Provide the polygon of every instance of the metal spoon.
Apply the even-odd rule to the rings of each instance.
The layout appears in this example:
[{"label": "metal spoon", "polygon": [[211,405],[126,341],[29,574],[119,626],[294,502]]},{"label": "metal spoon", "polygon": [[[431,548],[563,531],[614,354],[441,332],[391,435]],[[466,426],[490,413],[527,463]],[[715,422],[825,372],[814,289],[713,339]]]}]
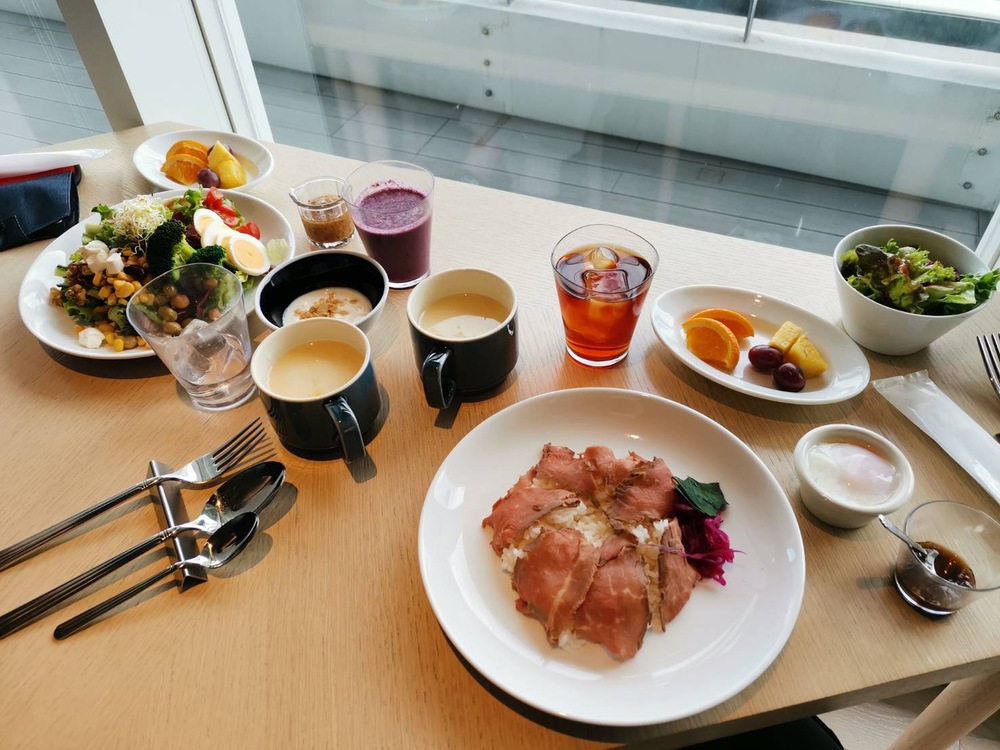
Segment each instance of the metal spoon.
[{"label": "metal spoon", "polygon": [[55,639],[63,639],[77,632],[99,616],[108,612],[183,567],[198,565],[210,569],[218,568],[228,563],[241,553],[254,536],[259,524],[259,518],[255,513],[249,512],[237,516],[223,525],[207,539],[199,555],[193,558],[177,561],[159,573],[115,596],[91,608],[58,626],[54,632]]},{"label": "metal spoon", "polygon": [[171,527],[152,536],[129,549],[5,614],[0,617],[0,639],[5,637],[29,624],[56,606],[110,573],[153,549],[161,543],[185,531],[193,531],[211,534],[220,528],[223,524],[244,512],[258,513],[269,504],[284,481],[286,467],[278,461],[268,461],[253,465],[234,475],[217,489],[209,499],[198,517],[189,522]]},{"label": "metal spoon", "polygon": [[938,554],[937,550],[927,549],[912,539],[902,530],[890,521],[883,515],[879,513],[878,518],[883,526],[907,545],[922,564],[933,572],[935,569],[934,561]]}]

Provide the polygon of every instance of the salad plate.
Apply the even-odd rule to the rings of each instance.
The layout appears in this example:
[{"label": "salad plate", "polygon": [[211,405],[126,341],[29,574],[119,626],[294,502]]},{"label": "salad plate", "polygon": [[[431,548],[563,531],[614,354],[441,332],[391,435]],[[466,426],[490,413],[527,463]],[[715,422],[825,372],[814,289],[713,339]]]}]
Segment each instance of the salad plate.
[{"label": "salad plate", "polygon": [[[71,255],[79,249],[86,224],[100,220],[99,214],[93,213],[49,243],[30,266],[21,284],[18,297],[19,313],[26,327],[38,340],[58,351],[83,358],[121,360],[156,356],[150,348],[138,348],[117,352],[108,346],[90,350],[79,343],[74,321],[62,308],[51,303],[50,290],[62,281],[55,273],[56,267],[67,264]],[[225,197],[230,199],[247,221],[254,221],[260,228],[262,241],[282,238],[287,243],[281,257],[271,258],[272,264],[276,265],[294,255],[294,236],[290,225],[283,215],[268,203],[252,196],[220,190]],[[254,291],[252,287],[244,292],[244,301],[248,315],[254,309]],[[155,193],[156,198],[165,199],[183,195],[184,189]]]},{"label": "salad plate", "polygon": [[[708,379],[735,391],[770,401],[806,405],[830,404],[846,400],[862,392],[869,382],[870,370],[865,354],[839,327],[804,309],[770,296],[744,289],[709,285],[695,285],[675,289],[662,294],[654,303],[651,315],[652,325],[657,336],[682,363]],[[797,393],[780,390],[775,386],[771,375],[755,370],[749,363],[746,353],[753,346],[767,343],[784,321],[791,321],[803,328],[828,364],[828,370],[819,376],[806,381],[805,389]],[[726,372],[701,360],[687,349],[682,323],[696,313],[709,308],[726,308],[742,314],[754,324],[755,336],[740,341],[741,351],[740,359],[733,372]]]},{"label": "salad plate", "polygon": [[165,190],[194,187],[197,185],[184,185],[173,180],[160,171],[166,160],[166,153],[177,141],[192,140],[210,147],[217,141],[221,141],[229,146],[247,173],[247,183],[232,190],[241,191],[248,190],[268,177],[274,168],[274,159],[269,150],[261,143],[245,136],[220,131],[200,130],[184,130],[165,133],[151,137],[138,146],[133,155],[133,164],[143,177],[151,183]]},{"label": "salad plate", "polygon": [[[486,419],[457,444],[439,468],[424,499],[418,533],[419,565],[424,586],[434,613],[452,644],[477,671],[505,692],[530,706],[570,720],[609,726],[640,726],[680,719],[708,709],[737,694],[757,679],[781,652],[797,620],[804,589],[805,565],[801,535],[791,506],[775,478],[751,449],[719,424],[685,406],[654,395],[620,389],[582,388],[547,393],[515,404]],[[491,532],[481,526],[493,505],[538,458],[547,441],[581,451],[589,445],[607,445],[619,456],[631,450],[645,457],[662,457],[676,474],[719,483],[728,500],[722,527],[740,552],[725,571],[727,586],[705,580],[695,587],[690,600],[664,632],[648,630],[642,647],[632,660],[618,662],[596,643],[569,650],[549,646],[542,625],[515,610],[516,595],[490,544]]]}]

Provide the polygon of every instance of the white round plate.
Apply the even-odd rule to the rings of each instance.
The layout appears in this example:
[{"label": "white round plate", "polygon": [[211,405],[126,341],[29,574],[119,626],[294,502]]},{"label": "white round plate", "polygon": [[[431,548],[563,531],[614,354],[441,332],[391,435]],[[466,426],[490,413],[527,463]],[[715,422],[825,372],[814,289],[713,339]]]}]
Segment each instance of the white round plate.
[{"label": "white round plate", "polygon": [[[432,609],[451,642],[476,670],[507,693],[536,708],[570,720],[609,726],[641,726],[671,721],[699,713],[728,699],[752,683],[780,653],[796,622],[804,590],[805,565],[802,541],[793,511],[780,485],[756,455],[729,431],[692,409],[656,396],[618,389],[582,388],[544,394],[513,405],[485,420],[457,444],[436,473],[425,499],[418,532],[419,568]],[[740,552],[725,571],[726,587],[709,580],[698,583],[687,605],[664,632],[648,630],[641,651],[630,661],[618,662],[596,643],[569,650],[550,647],[540,623],[517,612],[511,582],[490,546],[491,532],[481,528],[493,505],[539,459],[542,446],[549,441],[577,450],[603,443],[620,456],[631,450],[646,458],[662,457],[678,476],[720,483],[729,503],[722,526]]]},{"label": "white round plate", "polygon": [[[867,359],[859,347],[838,327],[806,310],[781,300],[748,290],[721,286],[700,285],[676,288],[661,295],[654,303],[651,318],[656,335],[682,363],[707,378],[733,390],[770,401],[807,405],[829,404],[846,400],[862,392],[869,382],[870,371]],[[808,380],[804,389],[797,393],[782,391],[775,386],[771,375],[757,371],[748,363],[747,352],[754,345],[767,344],[784,321],[791,321],[802,327],[828,364],[828,370],[820,376]],[[750,320],[755,330],[755,336],[741,341],[741,357],[733,372],[727,373],[701,360],[687,349],[682,323],[696,313],[710,308],[726,308],[742,314]]]},{"label": "white round plate", "polygon": [[[156,356],[150,348],[139,348],[117,352],[105,345],[97,349],[89,349],[80,345],[73,320],[62,308],[52,304],[49,295],[50,289],[57,286],[61,280],[55,273],[56,266],[67,264],[71,255],[79,249],[85,223],[99,221],[99,214],[90,215],[55,239],[42,251],[26,272],[19,291],[19,313],[26,327],[39,341],[61,352],[89,359],[132,359]],[[268,203],[253,196],[226,191],[220,191],[230,199],[245,218],[258,224],[262,241],[284,238],[288,245],[287,255],[274,261],[275,266],[294,255],[294,235],[290,225],[283,215]],[[254,310],[255,285],[243,295],[248,315]],[[172,190],[154,194],[163,199],[182,195],[185,190]]]},{"label": "white round plate", "polygon": [[274,167],[274,159],[269,150],[259,142],[244,136],[219,131],[197,130],[187,130],[166,133],[151,137],[137,147],[133,155],[133,163],[142,176],[151,183],[165,190],[194,187],[186,186],[172,180],[160,171],[165,162],[167,151],[179,140],[193,140],[210,147],[217,141],[221,141],[231,147],[234,153],[247,171],[247,184],[232,190],[241,191],[248,190],[269,176]]}]

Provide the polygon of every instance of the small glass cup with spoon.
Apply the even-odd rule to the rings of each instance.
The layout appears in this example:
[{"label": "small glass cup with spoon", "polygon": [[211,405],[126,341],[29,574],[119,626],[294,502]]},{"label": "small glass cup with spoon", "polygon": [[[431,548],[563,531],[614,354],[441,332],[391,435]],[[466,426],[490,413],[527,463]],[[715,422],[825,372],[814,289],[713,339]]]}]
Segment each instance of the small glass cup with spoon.
[{"label": "small glass cup with spoon", "polygon": [[1000,589],[1000,524],[984,512],[961,503],[949,501],[931,501],[918,506],[907,515],[902,533],[882,518],[883,525],[903,540],[894,568],[894,582],[903,599],[917,610],[929,616],[944,616],[952,614],[988,592]]}]

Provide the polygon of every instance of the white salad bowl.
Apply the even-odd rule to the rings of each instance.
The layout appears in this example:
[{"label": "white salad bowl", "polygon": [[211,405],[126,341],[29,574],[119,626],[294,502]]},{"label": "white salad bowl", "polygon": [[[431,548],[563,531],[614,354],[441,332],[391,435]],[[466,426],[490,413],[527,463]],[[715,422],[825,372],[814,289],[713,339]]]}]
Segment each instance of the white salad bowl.
[{"label": "white salad bowl", "polygon": [[912,246],[929,251],[931,259],[953,268],[962,274],[987,272],[989,268],[972,250],[956,240],[934,231],[914,226],[887,224],[859,229],[844,237],[837,245],[833,254],[835,282],[840,302],[843,326],[850,337],[860,345],[877,353],[889,355],[908,355],[920,351],[991,303],[993,297],[969,311],[953,315],[923,315],[897,310],[870,299],[852,287],[841,273],[841,256],[861,243],[882,247],[892,238],[900,246]]}]

